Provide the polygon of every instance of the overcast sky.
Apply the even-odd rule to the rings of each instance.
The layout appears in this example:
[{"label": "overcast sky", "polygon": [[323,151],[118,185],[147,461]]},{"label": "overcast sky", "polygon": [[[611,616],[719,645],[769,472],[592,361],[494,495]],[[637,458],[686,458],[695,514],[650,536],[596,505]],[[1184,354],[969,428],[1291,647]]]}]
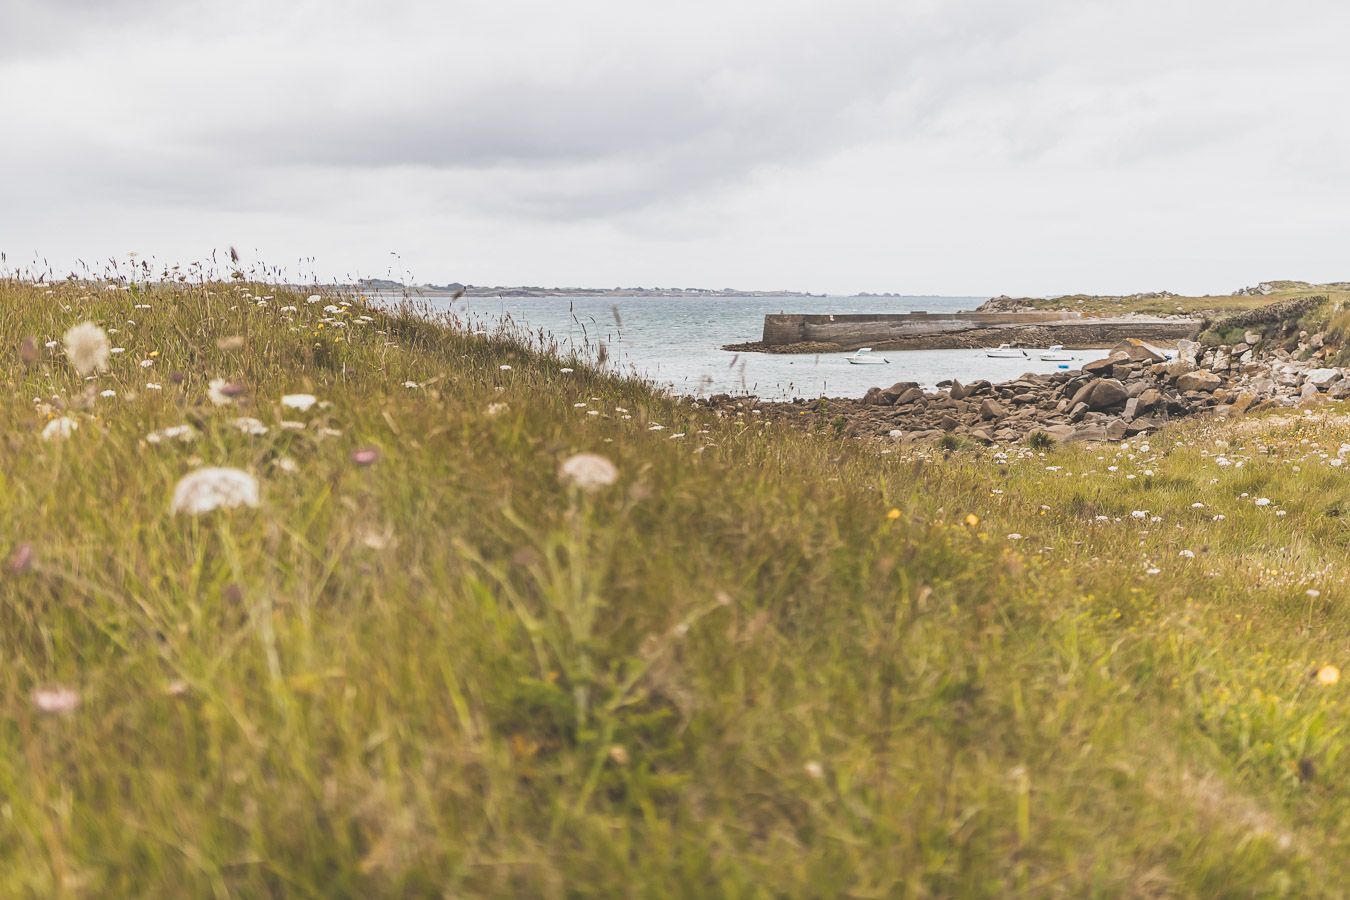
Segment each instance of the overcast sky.
[{"label": "overcast sky", "polygon": [[56,267],[131,252],[187,263],[233,243],[247,257],[322,277],[403,273],[415,281],[598,286],[643,285],[964,294],[1230,290],[1268,278],[1350,279],[1350,51],[1350,3],[1205,0],[907,2],[903,0],[562,0],[351,0],[195,2],[191,0],[0,0],[0,246],[12,266],[43,255]]}]

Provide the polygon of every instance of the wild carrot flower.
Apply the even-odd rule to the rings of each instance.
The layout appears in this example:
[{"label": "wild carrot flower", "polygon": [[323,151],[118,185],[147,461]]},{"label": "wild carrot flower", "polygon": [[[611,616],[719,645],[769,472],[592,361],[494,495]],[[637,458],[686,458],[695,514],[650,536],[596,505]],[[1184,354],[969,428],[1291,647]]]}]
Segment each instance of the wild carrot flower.
[{"label": "wild carrot flower", "polygon": [[171,426],[147,434],[145,439],[148,443],[155,444],[175,440],[183,442],[189,442],[196,439],[198,435],[196,430],[190,425],[186,424]]},{"label": "wild carrot flower", "polygon": [[70,328],[63,337],[67,357],[81,377],[107,370],[111,347],[107,333],[99,325],[86,321]]},{"label": "wild carrot flower", "polygon": [[208,397],[213,404],[218,406],[227,405],[233,403],[233,395],[227,390],[229,383],[226,379],[220,378],[210,380],[208,387]]},{"label": "wild carrot flower", "polygon": [[34,705],[42,712],[50,714],[68,714],[74,711],[80,704],[81,698],[79,693],[74,689],[57,685],[35,689],[31,695]]},{"label": "wild carrot flower", "polygon": [[257,419],[252,417],[239,417],[233,420],[232,425],[243,434],[254,436],[258,436],[267,434],[269,429],[264,423]]},{"label": "wild carrot flower", "polygon": [[73,432],[78,429],[79,423],[74,419],[67,417],[59,417],[47,423],[40,434],[44,441],[60,441],[70,437]]},{"label": "wild carrot flower", "polygon": [[304,411],[308,410],[317,402],[317,398],[311,394],[305,394],[292,394],[284,395],[281,399],[281,403],[283,407]]},{"label": "wild carrot flower", "polygon": [[572,455],[560,465],[558,473],[560,480],[588,492],[594,492],[614,484],[618,478],[618,470],[612,462],[603,456],[587,453]]},{"label": "wild carrot flower", "polygon": [[176,514],[200,515],[221,508],[231,508],[240,506],[257,507],[260,502],[260,487],[255,477],[239,469],[220,467],[210,467],[196,470],[182,477],[175,487],[171,502],[171,511]]},{"label": "wild carrot flower", "polygon": [[351,456],[352,460],[356,465],[365,467],[372,465],[377,462],[380,456],[379,449],[372,447],[365,447],[354,451]]}]

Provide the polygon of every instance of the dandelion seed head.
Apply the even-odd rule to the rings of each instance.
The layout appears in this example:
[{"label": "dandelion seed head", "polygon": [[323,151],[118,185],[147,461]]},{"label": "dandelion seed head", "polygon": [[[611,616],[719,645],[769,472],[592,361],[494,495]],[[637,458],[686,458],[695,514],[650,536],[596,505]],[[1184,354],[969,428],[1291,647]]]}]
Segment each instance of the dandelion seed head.
[{"label": "dandelion seed head", "polygon": [[96,324],[86,321],[71,327],[64,335],[63,340],[67,357],[78,373],[82,376],[88,376],[108,369],[111,347],[107,332]]}]

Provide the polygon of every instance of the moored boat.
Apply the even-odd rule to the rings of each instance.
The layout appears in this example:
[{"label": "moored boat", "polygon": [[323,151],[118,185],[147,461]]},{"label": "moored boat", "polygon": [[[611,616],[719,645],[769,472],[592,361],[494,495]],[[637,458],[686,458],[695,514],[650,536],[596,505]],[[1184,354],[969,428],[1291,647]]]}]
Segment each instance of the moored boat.
[{"label": "moored boat", "polygon": [[1027,351],[1014,347],[1006,342],[993,349],[986,349],[985,353],[987,357],[996,358],[1023,358],[1028,356]]},{"label": "moored boat", "polygon": [[889,364],[889,360],[881,356],[872,354],[872,347],[858,349],[853,355],[845,357],[848,363],[856,365],[872,365]]}]

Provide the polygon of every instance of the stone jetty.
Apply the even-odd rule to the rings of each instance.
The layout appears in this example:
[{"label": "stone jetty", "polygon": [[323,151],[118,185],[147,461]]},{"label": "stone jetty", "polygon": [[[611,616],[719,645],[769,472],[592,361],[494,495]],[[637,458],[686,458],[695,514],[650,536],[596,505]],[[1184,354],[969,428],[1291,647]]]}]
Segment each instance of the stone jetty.
[{"label": "stone jetty", "polygon": [[894,350],[953,349],[995,346],[1004,343],[1026,347],[1044,347],[1058,344],[1070,348],[1106,347],[1128,338],[1167,343],[1196,337],[1205,321],[1185,316],[1142,316],[1092,317],[1068,310],[1046,311],[870,314],[766,314],[761,341],[725,346],[727,350],[784,353],[842,352],[864,347]]}]

